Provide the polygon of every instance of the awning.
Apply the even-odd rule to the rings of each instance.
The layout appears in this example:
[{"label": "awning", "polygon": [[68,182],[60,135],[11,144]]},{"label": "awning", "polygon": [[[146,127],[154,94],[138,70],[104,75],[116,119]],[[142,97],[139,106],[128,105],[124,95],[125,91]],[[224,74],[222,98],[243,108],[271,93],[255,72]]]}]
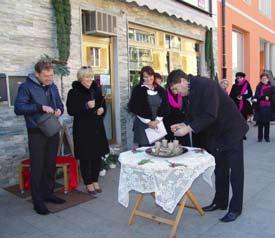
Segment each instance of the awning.
[{"label": "awning", "polygon": [[169,15],[170,16],[174,16],[185,21],[189,21],[190,22],[201,26],[210,28],[214,26],[214,21],[212,17],[211,16],[197,10],[185,5],[182,3],[172,0],[164,0],[160,1],[152,0],[124,0],[127,2],[132,3],[130,2],[135,2],[138,6],[142,7],[146,7],[150,9],[151,10],[156,10],[160,13],[165,13]]}]

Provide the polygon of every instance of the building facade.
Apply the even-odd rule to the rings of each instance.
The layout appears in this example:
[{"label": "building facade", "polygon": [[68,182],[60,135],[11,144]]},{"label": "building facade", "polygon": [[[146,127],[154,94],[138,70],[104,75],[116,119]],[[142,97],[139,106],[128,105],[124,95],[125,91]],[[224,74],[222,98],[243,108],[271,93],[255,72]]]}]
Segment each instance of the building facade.
[{"label": "building facade", "polygon": [[[102,85],[106,96],[108,111],[105,120],[106,131],[110,143],[120,144],[124,149],[132,147],[132,118],[125,109],[130,96],[131,89],[139,78],[138,71],[145,65],[150,65],[165,78],[171,70],[180,68],[189,73],[208,76],[209,72],[205,63],[205,37],[206,31],[214,26],[212,15],[214,9],[212,1],[192,0],[185,1],[167,0],[158,1],[148,0],[71,0],[71,17],[72,22],[70,56],[68,62],[71,74],[64,79],[64,102],[66,99],[66,95],[71,86],[72,81],[76,80],[76,72],[82,66],[91,65],[95,74],[95,80]],[[0,97],[0,178],[10,182],[14,181],[18,161],[27,157],[27,137],[23,119],[14,115],[12,107],[18,86],[33,69],[34,63],[44,54],[57,57],[56,29],[53,9],[49,0],[43,0],[33,1],[29,0],[19,1],[12,0],[1,3],[0,28],[0,80],[1,86]],[[56,83],[60,89],[61,84],[57,76]],[[216,62],[217,57],[213,57]]]},{"label": "building facade", "polygon": [[240,71],[245,72],[254,91],[259,80],[259,75],[265,70],[272,71],[275,76],[275,1],[269,0],[227,0],[227,1],[218,1],[218,65],[220,78],[223,77],[222,68],[223,70],[223,47],[222,22],[223,18],[222,14],[223,10],[223,2],[224,2],[225,16],[224,18],[225,22],[225,65],[227,72],[227,78],[231,86],[234,81],[235,72]]}]

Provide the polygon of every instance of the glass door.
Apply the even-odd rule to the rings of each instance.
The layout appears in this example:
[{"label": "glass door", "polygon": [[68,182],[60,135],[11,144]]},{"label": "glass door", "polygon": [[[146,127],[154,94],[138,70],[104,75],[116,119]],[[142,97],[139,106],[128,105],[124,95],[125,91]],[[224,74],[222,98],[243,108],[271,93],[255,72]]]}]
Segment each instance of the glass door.
[{"label": "glass door", "polygon": [[97,84],[101,86],[103,94],[105,97],[107,109],[107,112],[104,119],[104,123],[107,136],[110,143],[115,143],[115,132],[114,127],[115,129],[114,118],[114,94],[113,90],[114,88],[112,76],[112,61],[113,63],[112,57],[111,50],[112,52],[111,39],[108,37],[99,37],[83,35],[83,40],[82,44],[83,48],[83,52],[82,59],[83,65],[88,65],[92,67],[94,74],[94,79],[97,83]]}]

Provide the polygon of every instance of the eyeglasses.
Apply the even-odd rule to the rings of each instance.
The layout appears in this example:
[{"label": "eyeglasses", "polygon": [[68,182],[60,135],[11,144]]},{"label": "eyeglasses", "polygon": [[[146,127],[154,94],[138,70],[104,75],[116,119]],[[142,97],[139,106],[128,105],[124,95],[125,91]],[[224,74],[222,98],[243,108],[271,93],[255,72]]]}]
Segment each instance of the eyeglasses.
[{"label": "eyeglasses", "polygon": [[92,67],[88,66],[82,66],[82,69],[90,69]]}]

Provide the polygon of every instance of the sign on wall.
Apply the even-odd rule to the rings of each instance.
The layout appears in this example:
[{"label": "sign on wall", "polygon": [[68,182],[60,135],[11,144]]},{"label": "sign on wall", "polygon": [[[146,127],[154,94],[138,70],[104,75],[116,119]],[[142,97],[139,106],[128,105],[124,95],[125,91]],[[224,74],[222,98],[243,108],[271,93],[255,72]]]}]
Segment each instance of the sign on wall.
[{"label": "sign on wall", "polygon": [[202,9],[209,12],[210,8],[209,7],[209,0],[182,0],[180,1],[185,2],[194,6]]}]

